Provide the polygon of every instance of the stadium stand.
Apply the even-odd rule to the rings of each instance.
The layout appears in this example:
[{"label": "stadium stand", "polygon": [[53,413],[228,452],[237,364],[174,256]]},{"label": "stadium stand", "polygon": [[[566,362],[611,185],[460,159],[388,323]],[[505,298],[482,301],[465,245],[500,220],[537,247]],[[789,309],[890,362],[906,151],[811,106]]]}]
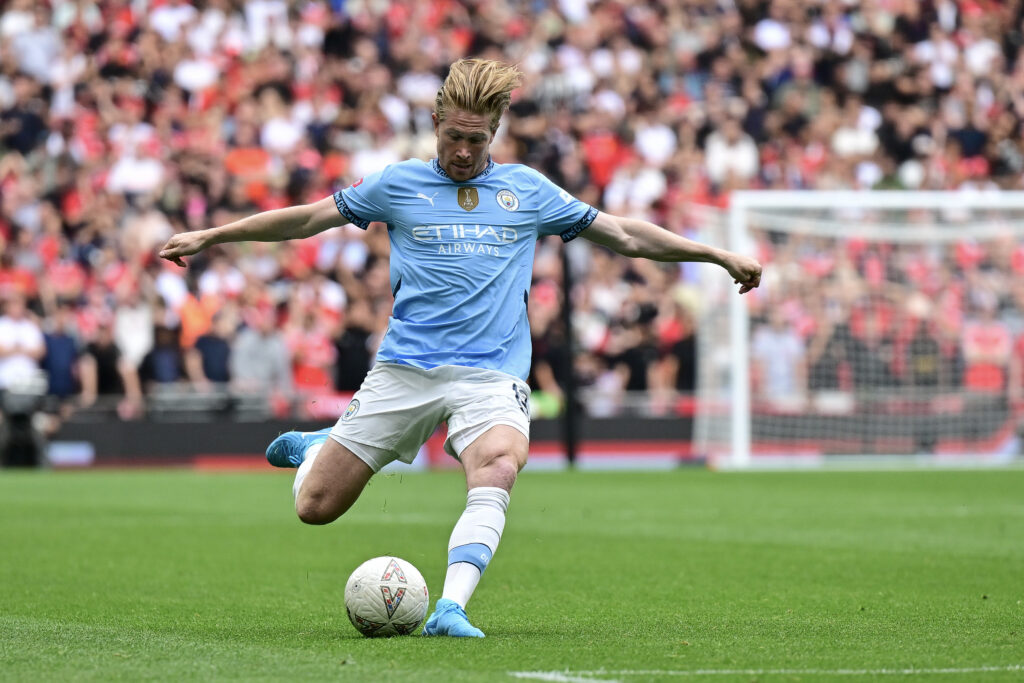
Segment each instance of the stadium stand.
[{"label": "stadium stand", "polygon": [[[874,2],[773,0],[624,2],[613,0],[233,1],[9,1],[0,8],[0,291],[6,310],[0,321],[27,341],[0,357],[0,389],[9,388],[27,368],[46,368],[53,411],[64,417],[103,410],[125,419],[180,411],[315,416],[315,398],[353,391],[367,370],[390,313],[386,232],[345,226],[300,243],[224,245],[194,258],[187,272],[154,256],[172,233],[224,223],[253,212],[320,199],[395,160],[433,155],[430,110],[447,64],[470,54],[519,63],[527,76],[493,148],[496,161],[532,164],[582,200],[610,211],[643,216],[686,235],[695,230],[694,206],[722,209],[735,189],[1021,189],[1024,176],[1023,2],[880,0]],[[785,357],[757,386],[777,393],[861,383],[968,385],[1021,400],[1024,347],[1020,280],[1022,244],[994,253],[955,243],[943,248],[941,281],[916,276],[911,263],[901,281],[909,293],[942,291],[942,329],[893,329],[884,308],[855,309],[829,329],[818,326],[813,289],[798,286],[804,270],[851,263],[847,278],[866,284],[898,264],[851,241],[823,254],[800,242],[773,243],[769,233],[758,257],[794,284],[752,299],[756,356]],[[575,360],[591,416],[686,411],[695,376],[694,321],[701,297],[693,268],[623,260],[597,248],[578,248],[571,259],[578,276],[576,327],[580,351]],[[539,243],[530,313],[535,340],[534,385],[540,414],[557,414],[568,364],[563,354],[559,245]],[[901,363],[898,351],[914,344],[943,356],[942,373]],[[839,347],[864,358],[865,377],[843,370],[832,352]]]}]

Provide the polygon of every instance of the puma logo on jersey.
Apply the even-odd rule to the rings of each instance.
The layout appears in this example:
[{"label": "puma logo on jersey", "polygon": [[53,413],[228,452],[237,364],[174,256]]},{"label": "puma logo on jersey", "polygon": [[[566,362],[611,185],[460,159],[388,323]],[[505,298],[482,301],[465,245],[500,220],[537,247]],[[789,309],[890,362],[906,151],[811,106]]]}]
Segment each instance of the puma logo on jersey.
[{"label": "puma logo on jersey", "polygon": [[432,196],[428,197],[423,193],[417,193],[417,197],[425,200],[430,203],[431,207],[434,207],[434,200],[439,193],[440,192],[435,192]]}]

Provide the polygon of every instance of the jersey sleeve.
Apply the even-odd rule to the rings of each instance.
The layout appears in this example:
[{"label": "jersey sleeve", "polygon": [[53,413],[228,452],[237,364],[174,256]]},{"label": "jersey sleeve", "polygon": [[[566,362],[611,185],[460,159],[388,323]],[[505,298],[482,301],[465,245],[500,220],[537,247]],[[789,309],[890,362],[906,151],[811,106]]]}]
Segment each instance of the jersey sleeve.
[{"label": "jersey sleeve", "polygon": [[349,187],[337,192],[333,196],[338,211],[346,220],[365,230],[372,221],[390,222],[390,205],[388,187],[388,173],[390,166],[380,171],[359,179]]},{"label": "jersey sleeve", "polygon": [[597,209],[577,199],[542,175],[537,173],[538,185],[534,194],[538,205],[538,231],[541,236],[558,234],[565,243],[572,240],[593,223],[599,213]]}]

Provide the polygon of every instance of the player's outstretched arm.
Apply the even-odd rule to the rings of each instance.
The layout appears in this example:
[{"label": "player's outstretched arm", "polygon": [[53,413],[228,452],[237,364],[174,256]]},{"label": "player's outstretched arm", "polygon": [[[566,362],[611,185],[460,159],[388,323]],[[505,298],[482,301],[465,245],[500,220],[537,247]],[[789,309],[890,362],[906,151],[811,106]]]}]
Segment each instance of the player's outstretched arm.
[{"label": "player's outstretched arm", "polygon": [[696,242],[675,234],[647,221],[611,215],[600,211],[595,221],[580,234],[589,240],[607,247],[625,256],[647,258],[653,260],[671,262],[681,262],[685,261],[714,263],[726,269],[740,287],[739,294],[746,293],[760,284],[762,266],[756,259]]},{"label": "player's outstretched arm", "polygon": [[192,255],[218,243],[246,241],[280,241],[305,238],[343,223],[344,219],[339,213],[332,196],[314,203],[263,212],[219,227],[174,235],[160,251],[158,256],[185,267],[182,257]]}]

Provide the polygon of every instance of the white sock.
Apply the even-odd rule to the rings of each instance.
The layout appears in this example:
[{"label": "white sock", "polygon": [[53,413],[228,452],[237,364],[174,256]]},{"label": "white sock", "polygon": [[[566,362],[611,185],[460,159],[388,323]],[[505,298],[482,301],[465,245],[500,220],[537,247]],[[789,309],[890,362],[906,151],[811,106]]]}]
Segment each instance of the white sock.
[{"label": "white sock", "polygon": [[293,496],[296,500],[302,484],[307,475],[311,469],[312,465],[320,451],[324,442],[320,442],[312,445],[307,448],[304,461],[297,469],[293,486]]},{"label": "white sock", "polygon": [[509,493],[498,487],[476,487],[468,491],[466,509],[456,524],[449,541],[449,564],[441,598],[453,600],[464,609],[479,582],[481,577],[498,545],[504,528],[506,512],[510,498]]}]

